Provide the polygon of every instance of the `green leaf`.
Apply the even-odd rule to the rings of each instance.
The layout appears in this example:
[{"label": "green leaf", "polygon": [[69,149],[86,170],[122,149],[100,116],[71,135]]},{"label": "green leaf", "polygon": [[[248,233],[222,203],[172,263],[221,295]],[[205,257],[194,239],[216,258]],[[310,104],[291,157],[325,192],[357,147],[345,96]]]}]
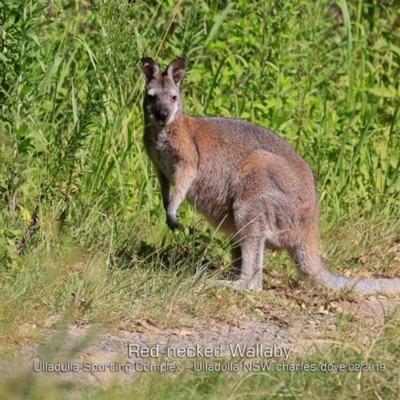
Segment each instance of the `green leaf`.
[{"label": "green leaf", "polygon": [[391,155],[390,158],[390,166],[394,169],[396,169],[397,168],[399,163],[399,159],[397,155]]},{"label": "green leaf", "polygon": [[39,47],[40,45],[40,43],[38,37],[34,34],[30,32],[28,34],[27,32],[27,37],[31,38]]},{"label": "green leaf", "polygon": [[390,85],[389,87],[376,87],[368,89],[369,91],[370,92],[380,97],[391,98],[393,98],[397,96],[397,92],[395,88],[394,87]]},{"label": "green leaf", "polygon": [[18,148],[18,152],[21,153],[25,153],[30,149],[34,147],[32,144],[32,137],[31,139],[30,137],[23,140],[22,141],[19,145]]},{"label": "green leaf", "polygon": [[397,54],[399,57],[400,55],[400,47],[397,46],[393,44],[390,44],[389,49],[393,52]]},{"label": "green leaf", "polygon": [[45,79],[43,83],[44,88],[48,88],[50,84],[52,78],[57,71],[62,61],[62,58],[57,56],[54,61],[52,65],[49,69],[46,75]]},{"label": "green leaf", "polygon": [[6,63],[10,60],[2,53],[0,53],[0,60],[4,62],[5,63]]},{"label": "green leaf", "polygon": [[24,86],[21,90],[20,95],[23,96],[24,96],[32,91],[32,87],[28,86]]},{"label": "green leaf", "polygon": [[213,38],[218,31],[220,27],[230,11],[233,7],[233,3],[230,3],[223,11],[218,18],[211,29],[209,34],[206,40],[205,45],[206,46],[210,43]]},{"label": "green leaf", "polygon": [[78,117],[77,104],[75,96],[75,88],[73,82],[72,85],[71,96],[72,110],[73,116],[73,120],[75,127],[78,122],[79,118]]},{"label": "green leaf", "polygon": [[28,125],[24,123],[24,124],[21,125],[17,131],[17,137],[21,137],[26,132],[28,128]]},{"label": "green leaf", "polygon": [[18,237],[22,232],[19,230],[9,230],[7,229],[3,231],[4,236],[9,239],[14,239]]}]

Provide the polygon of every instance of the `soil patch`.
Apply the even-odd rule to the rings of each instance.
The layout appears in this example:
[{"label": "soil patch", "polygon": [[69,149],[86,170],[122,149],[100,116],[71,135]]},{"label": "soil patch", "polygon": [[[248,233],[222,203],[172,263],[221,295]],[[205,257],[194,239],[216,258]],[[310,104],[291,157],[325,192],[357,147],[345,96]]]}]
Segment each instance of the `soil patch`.
[{"label": "soil patch", "polygon": [[[167,330],[160,329],[149,321],[138,321],[139,332],[120,331],[108,333],[95,326],[73,326],[63,331],[46,330],[43,343],[25,347],[16,351],[12,358],[2,362],[0,370],[4,378],[28,373],[38,379],[53,379],[64,382],[106,386],[112,384],[128,382],[136,378],[138,374],[151,371],[170,373],[185,369],[191,369],[198,360],[218,359],[222,362],[233,358],[244,360],[250,358],[262,358],[271,361],[278,359],[283,362],[288,357],[298,356],[327,343],[334,336],[337,329],[335,314],[325,310],[301,317],[285,314],[284,309],[280,318],[272,316],[266,312],[264,321],[245,320],[234,326],[210,321],[208,328],[197,329],[183,328]],[[336,311],[345,313],[353,319],[355,324],[360,323],[367,328],[373,324],[382,324],[390,318],[399,318],[400,301],[383,298],[369,298],[354,302],[344,301],[336,303]],[[167,368],[163,371],[158,371],[157,368]]]}]

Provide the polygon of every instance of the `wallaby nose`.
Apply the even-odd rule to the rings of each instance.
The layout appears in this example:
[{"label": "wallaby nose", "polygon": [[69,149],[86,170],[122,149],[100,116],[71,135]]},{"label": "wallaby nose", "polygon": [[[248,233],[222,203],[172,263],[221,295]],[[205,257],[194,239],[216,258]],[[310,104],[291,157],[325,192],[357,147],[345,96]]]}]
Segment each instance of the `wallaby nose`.
[{"label": "wallaby nose", "polygon": [[159,117],[160,115],[160,120],[163,122],[165,122],[169,114],[169,112],[167,111],[161,111]]}]

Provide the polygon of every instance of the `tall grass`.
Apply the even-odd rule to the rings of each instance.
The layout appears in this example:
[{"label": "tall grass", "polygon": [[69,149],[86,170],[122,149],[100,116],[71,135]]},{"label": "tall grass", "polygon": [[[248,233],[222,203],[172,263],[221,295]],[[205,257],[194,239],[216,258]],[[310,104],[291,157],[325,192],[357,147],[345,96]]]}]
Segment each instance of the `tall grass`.
[{"label": "tall grass", "polygon": [[235,5],[222,2],[165,2],[157,3],[99,2],[84,12],[79,2],[54,3],[51,10],[41,1],[12,2],[3,2],[1,10],[5,25],[2,43],[2,67],[4,71],[1,89],[2,119],[1,123],[2,169],[1,181],[3,254],[9,264],[14,256],[14,248],[29,223],[36,206],[40,205],[41,229],[33,248],[46,243],[45,221],[52,221],[86,246],[98,235],[108,244],[104,226],[116,233],[122,224],[136,222],[143,226],[156,217],[157,223],[162,218],[151,172],[141,145],[140,79],[136,64],[144,53],[167,61],[182,54],[188,57],[190,66],[184,89],[186,110],[192,113],[244,118],[271,128],[286,138],[313,166],[321,189],[323,207],[348,210],[349,205],[369,212],[377,206],[394,205],[400,189],[400,177],[398,173],[398,62],[399,58],[398,13],[395,8],[366,1],[354,3],[340,2],[338,7],[332,9],[327,2],[292,2],[283,4],[239,2]]}]

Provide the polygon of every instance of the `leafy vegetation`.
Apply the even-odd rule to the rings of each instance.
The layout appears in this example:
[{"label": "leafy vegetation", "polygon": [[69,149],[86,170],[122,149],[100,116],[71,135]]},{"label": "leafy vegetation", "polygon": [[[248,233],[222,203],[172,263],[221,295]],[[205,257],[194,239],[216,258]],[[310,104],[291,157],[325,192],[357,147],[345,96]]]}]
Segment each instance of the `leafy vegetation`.
[{"label": "leafy vegetation", "polygon": [[[369,270],[372,274],[392,276],[399,274],[400,154],[399,114],[400,12],[394,1],[361,0],[333,2],[220,0],[84,1],[0,0],[0,285],[1,317],[0,336],[7,343],[23,344],[36,338],[53,317],[67,314],[77,323],[101,322],[111,328],[132,328],[143,315],[169,327],[212,316],[230,321],[229,304],[215,301],[215,293],[236,302],[249,314],[254,305],[228,290],[209,286],[207,270],[219,270],[229,262],[229,250],[224,238],[212,232],[206,223],[186,205],[179,210],[186,233],[171,234],[166,227],[157,181],[142,145],[141,79],[138,66],[141,56],[152,56],[165,65],[176,56],[185,56],[190,62],[183,89],[185,111],[194,115],[214,115],[243,118],[270,128],[280,134],[310,163],[316,175],[321,200],[323,256],[334,270]],[[255,296],[257,302],[289,306],[272,291]],[[293,270],[284,254],[267,261],[272,268]],[[198,398],[214,379],[199,377]],[[290,374],[276,384],[287,388],[293,378]],[[184,375],[181,384],[190,387],[192,377]],[[223,388],[229,377],[215,377]],[[289,397],[300,397],[301,393],[294,388]],[[361,392],[353,396],[370,398]],[[385,335],[383,348],[391,337]],[[174,307],[177,313],[165,313]]]}]

